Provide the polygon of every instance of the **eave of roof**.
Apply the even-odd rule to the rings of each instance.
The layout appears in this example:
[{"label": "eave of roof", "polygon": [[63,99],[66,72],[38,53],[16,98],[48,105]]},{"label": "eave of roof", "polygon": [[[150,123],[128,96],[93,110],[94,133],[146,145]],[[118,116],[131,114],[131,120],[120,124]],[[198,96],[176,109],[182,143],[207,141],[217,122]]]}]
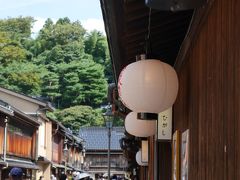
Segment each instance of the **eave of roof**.
[{"label": "eave of roof", "polygon": [[52,111],[55,109],[51,104],[50,102],[45,102],[38,99],[34,97],[28,96],[24,94],[18,93],[8,89],[1,87],[0,86],[0,91],[4,92],[5,93],[9,94],[13,96],[21,98],[27,101],[30,101],[31,102],[39,105],[46,108],[47,110]]},{"label": "eave of roof", "polygon": [[[149,8],[145,5],[144,0],[120,0],[116,1],[100,0],[105,26],[106,34],[107,34],[113,68],[116,83],[121,70],[127,65],[135,61],[135,56],[140,54],[145,53],[146,41],[146,36],[148,32],[148,28]],[[186,34],[193,14],[193,10],[175,12],[167,11],[152,10],[151,17],[150,39],[151,51],[151,58],[162,59],[160,60],[172,65],[174,65],[176,58],[182,42]]]},{"label": "eave of roof", "polygon": [[41,124],[38,120],[32,117],[17,109],[13,107],[12,108],[14,112],[14,116],[18,117],[16,118],[20,117],[20,118],[28,123],[32,124],[36,126],[40,126]]},{"label": "eave of roof", "polygon": [[29,124],[31,124],[35,126],[39,126],[40,124],[40,122],[36,119],[28,115],[21,111],[9,104],[1,100],[0,101],[0,112],[1,112],[12,117],[14,117],[18,119],[20,119],[24,121]]}]

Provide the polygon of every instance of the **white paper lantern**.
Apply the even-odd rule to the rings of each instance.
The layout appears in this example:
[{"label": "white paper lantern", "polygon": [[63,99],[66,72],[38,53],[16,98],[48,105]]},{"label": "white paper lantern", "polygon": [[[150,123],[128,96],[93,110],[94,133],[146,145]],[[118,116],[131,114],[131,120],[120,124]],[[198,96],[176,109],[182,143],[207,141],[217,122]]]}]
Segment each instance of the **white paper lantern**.
[{"label": "white paper lantern", "polygon": [[130,109],[135,112],[158,113],[163,111],[172,106],[177,96],[178,88],[178,80],[177,75],[174,69],[169,65],[158,60],[150,59],[152,60],[141,60],[130,64],[123,69],[119,77],[118,85],[118,89],[119,95],[124,105]]},{"label": "white paper lantern", "polygon": [[142,153],[141,148],[136,154],[136,163],[137,161],[138,165],[143,166],[148,166],[148,163],[146,162],[142,162],[141,156],[142,158]]},{"label": "white paper lantern", "polygon": [[156,121],[142,120],[137,119],[137,113],[133,112],[131,112],[126,116],[125,121],[125,128],[128,133],[135,136],[140,137],[148,137],[154,135],[156,131]]}]

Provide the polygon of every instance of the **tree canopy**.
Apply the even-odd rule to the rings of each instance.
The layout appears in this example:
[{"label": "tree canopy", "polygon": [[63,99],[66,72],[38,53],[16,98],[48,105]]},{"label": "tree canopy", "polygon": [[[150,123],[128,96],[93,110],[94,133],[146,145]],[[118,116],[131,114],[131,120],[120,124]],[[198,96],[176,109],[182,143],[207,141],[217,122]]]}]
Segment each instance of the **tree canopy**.
[{"label": "tree canopy", "polygon": [[[71,126],[71,128],[76,129],[84,125],[101,125],[102,121],[97,110],[101,105],[106,104],[107,84],[113,82],[109,52],[106,37],[101,33],[97,31],[93,31],[88,34],[79,21],[71,22],[69,18],[59,18],[55,24],[51,19],[47,19],[43,27],[34,39],[31,35],[31,29],[35,20],[31,17],[19,17],[17,18],[11,18],[0,20],[0,86],[22,93],[29,95],[47,97],[58,109],[56,117],[67,125]],[[74,124],[69,120],[70,116],[76,118]]]},{"label": "tree canopy", "polygon": [[102,111],[99,109],[93,109],[92,107],[88,106],[84,106],[78,105],[80,106],[75,106],[68,108],[65,109],[61,111],[58,111],[54,112],[54,114],[55,118],[62,122],[63,124],[64,125],[69,128],[76,132],[79,130],[79,127],[86,126],[100,126],[104,125],[104,120],[102,115]]}]

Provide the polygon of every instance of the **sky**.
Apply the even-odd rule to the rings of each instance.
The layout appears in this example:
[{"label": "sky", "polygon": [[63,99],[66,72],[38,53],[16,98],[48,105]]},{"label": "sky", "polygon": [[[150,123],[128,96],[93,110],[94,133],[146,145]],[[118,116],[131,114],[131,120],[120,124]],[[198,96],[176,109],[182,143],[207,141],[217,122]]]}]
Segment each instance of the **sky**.
[{"label": "sky", "polygon": [[104,33],[104,26],[102,18],[102,14],[100,6],[100,0],[0,0],[0,19],[4,19],[10,17],[28,16],[32,16],[36,21],[32,30],[34,35],[40,30],[44,23],[47,18],[51,18],[54,22],[58,19],[64,17],[69,17],[71,21],[79,20],[85,29],[89,31],[96,29]]}]

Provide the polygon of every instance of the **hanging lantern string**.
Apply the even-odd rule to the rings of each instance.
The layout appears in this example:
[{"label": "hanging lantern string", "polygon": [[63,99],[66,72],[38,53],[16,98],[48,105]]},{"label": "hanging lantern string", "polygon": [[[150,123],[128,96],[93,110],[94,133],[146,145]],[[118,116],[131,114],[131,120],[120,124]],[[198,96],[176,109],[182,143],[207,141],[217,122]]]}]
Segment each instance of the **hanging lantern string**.
[{"label": "hanging lantern string", "polygon": [[152,10],[150,7],[149,9],[148,24],[147,34],[146,41],[146,47],[145,52],[147,57],[149,53],[148,50],[149,52],[150,41],[151,27],[151,16]]},{"label": "hanging lantern string", "polygon": [[148,23],[148,31],[147,40],[151,39],[150,38],[151,26],[151,13],[152,9],[150,8],[149,9]]}]

